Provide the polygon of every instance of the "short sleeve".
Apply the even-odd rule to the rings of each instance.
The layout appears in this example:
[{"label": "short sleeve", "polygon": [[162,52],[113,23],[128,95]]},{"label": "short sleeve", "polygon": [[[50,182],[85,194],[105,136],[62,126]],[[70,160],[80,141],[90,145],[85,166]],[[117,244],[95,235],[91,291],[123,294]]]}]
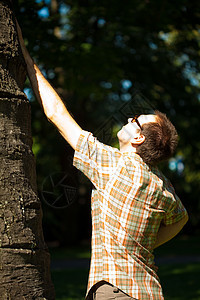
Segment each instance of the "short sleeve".
[{"label": "short sleeve", "polygon": [[179,221],[184,218],[187,214],[187,212],[181,201],[177,195],[175,193],[173,196],[173,205],[171,210],[165,214],[165,216],[163,222],[166,225],[171,225]]},{"label": "short sleeve", "polygon": [[111,175],[112,175],[116,167],[121,154],[119,150],[115,148],[106,145],[98,141],[97,138],[92,135],[92,133],[86,131],[82,131],[78,140],[75,150],[73,164],[76,168],[83,172],[91,181],[95,187],[99,189],[104,188]]}]

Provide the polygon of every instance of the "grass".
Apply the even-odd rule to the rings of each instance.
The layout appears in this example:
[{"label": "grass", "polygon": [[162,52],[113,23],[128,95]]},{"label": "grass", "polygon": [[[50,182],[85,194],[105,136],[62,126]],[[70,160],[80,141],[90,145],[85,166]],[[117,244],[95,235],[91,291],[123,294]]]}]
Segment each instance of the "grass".
[{"label": "grass", "polygon": [[70,259],[77,259],[86,258],[90,258],[90,250],[89,246],[75,246],[77,247],[61,248],[50,248],[50,252],[52,260]]},{"label": "grass", "polygon": [[[52,270],[51,274],[55,289],[56,293],[56,300],[81,300],[85,299],[89,269],[85,268],[69,268],[67,269],[60,269]],[[84,258],[90,259],[90,251],[89,246],[78,246],[80,247],[60,248],[56,248],[50,249],[51,258],[52,262],[54,260],[60,261],[58,260],[82,259],[86,259]]]},{"label": "grass", "polygon": [[191,255],[200,255],[200,237],[198,236],[191,236],[193,237],[185,236],[178,236],[165,244],[155,249],[155,255],[158,256],[169,256]]},{"label": "grass", "polygon": [[[200,286],[199,281],[200,267],[200,263],[177,263],[174,264],[170,263],[160,264],[158,274],[160,278],[166,300],[200,300]],[[52,270],[52,278],[56,292],[56,300],[83,300],[85,295],[88,275],[88,269],[81,268],[77,269],[60,269]],[[156,257],[168,257],[200,255],[200,238],[198,237],[187,238],[187,237],[181,238],[180,237],[174,239],[163,246],[159,247],[155,252]],[[90,258],[90,250],[86,247],[79,248],[59,249],[50,250],[53,261],[54,260],[86,258]]]},{"label": "grass", "polygon": [[175,265],[164,265],[160,266],[158,274],[161,280],[161,285],[162,285],[165,297],[165,300],[200,300],[200,286],[199,284],[200,264],[192,263],[191,264]]},{"label": "grass", "polygon": [[52,273],[52,279],[55,287],[56,295],[56,300],[83,300],[86,292],[87,281],[88,275],[88,270],[86,269],[67,269],[65,270],[53,270]]}]

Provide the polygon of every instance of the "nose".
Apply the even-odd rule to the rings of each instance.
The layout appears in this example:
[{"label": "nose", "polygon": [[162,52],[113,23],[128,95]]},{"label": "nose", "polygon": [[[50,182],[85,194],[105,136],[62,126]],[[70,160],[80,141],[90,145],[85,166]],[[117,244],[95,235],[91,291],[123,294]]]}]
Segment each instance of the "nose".
[{"label": "nose", "polygon": [[128,118],[128,123],[131,123],[133,118]]}]

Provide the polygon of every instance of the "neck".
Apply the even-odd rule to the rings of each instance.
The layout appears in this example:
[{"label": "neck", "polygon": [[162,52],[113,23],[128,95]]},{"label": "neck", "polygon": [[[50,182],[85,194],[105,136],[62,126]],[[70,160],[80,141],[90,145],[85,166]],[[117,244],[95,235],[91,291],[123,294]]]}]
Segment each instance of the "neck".
[{"label": "neck", "polygon": [[120,143],[119,141],[120,151],[121,152],[136,152],[136,148],[133,146],[131,145],[133,144],[127,143],[129,144]]}]

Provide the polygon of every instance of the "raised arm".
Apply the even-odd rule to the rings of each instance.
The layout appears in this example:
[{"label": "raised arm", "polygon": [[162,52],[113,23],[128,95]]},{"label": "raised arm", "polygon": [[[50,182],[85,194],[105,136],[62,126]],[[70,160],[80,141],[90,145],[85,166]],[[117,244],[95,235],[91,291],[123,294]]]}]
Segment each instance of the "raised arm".
[{"label": "raised arm", "polygon": [[70,115],[60,97],[45,78],[39,69],[30,56],[25,46],[20,28],[17,22],[17,29],[20,43],[23,55],[27,66],[27,70],[31,85],[35,95],[40,104],[43,108],[45,114],[50,121],[57,127],[59,131],[69,144],[70,144],[74,150],[75,148],[82,129],[80,127]]}]

